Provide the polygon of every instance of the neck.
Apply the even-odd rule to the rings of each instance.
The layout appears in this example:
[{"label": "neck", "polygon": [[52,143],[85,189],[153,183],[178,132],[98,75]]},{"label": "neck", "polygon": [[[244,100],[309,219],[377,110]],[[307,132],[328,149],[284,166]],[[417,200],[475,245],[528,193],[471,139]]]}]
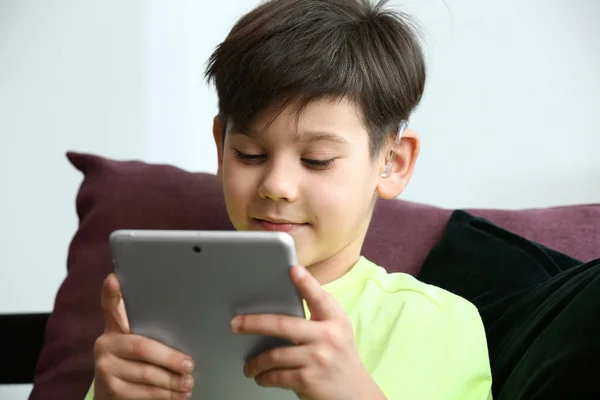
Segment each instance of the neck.
[{"label": "neck", "polygon": [[307,266],[307,268],[311,273],[319,282],[322,285],[335,281],[347,273],[358,261],[361,255],[361,250],[364,239],[364,235],[361,237],[356,237],[349,243],[339,251],[326,259]]}]

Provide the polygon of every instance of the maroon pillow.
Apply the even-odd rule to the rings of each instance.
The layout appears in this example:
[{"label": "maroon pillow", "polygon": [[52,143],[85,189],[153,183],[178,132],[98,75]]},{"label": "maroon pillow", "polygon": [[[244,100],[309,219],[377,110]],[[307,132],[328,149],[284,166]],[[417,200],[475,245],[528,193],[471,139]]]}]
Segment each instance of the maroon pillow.
[{"label": "maroon pillow", "polygon": [[[125,162],[109,160],[92,155],[68,153],[69,161],[85,175],[76,202],[80,225],[70,246],[67,264],[68,274],[57,295],[54,310],[48,322],[44,346],[39,359],[31,399],[83,399],[93,377],[93,345],[103,328],[100,306],[100,291],[103,280],[112,269],[108,244],[109,233],[117,229],[178,229],[225,230],[233,229],[227,217],[220,188],[214,176],[209,174],[191,173],[168,165],[152,165],[134,161]],[[402,271],[415,275],[435,242],[440,239],[451,211],[425,205],[397,200],[379,202],[363,250],[365,256],[392,271]],[[600,246],[600,205],[523,211],[477,210],[473,212],[531,239],[583,260],[596,257]]]},{"label": "maroon pillow", "polygon": [[80,224],[70,246],[67,263],[68,274],[58,291],[53,312],[46,327],[45,343],[38,361],[31,399],[83,399],[93,379],[93,343],[103,330],[100,306],[100,291],[103,280],[113,268],[108,245],[108,235],[118,228],[147,229],[202,229],[207,230],[232,229],[225,211],[221,195],[214,176],[207,174],[193,174],[170,166],[160,165],[149,165],[139,162],[118,162],[90,155],[67,153],[72,164],[85,175],[77,197],[76,206]]}]

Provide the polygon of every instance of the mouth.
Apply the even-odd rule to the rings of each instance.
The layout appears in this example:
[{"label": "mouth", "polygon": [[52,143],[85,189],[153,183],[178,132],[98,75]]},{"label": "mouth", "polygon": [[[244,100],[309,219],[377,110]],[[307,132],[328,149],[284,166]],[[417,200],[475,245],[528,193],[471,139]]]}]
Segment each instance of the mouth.
[{"label": "mouth", "polygon": [[272,218],[266,218],[262,219],[258,218],[253,218],[253,221],[257,223],[263,231],[281,232],[290,233],[304,226],[309,225],[306,223],[298,223],[291,221],[282,219]]}]

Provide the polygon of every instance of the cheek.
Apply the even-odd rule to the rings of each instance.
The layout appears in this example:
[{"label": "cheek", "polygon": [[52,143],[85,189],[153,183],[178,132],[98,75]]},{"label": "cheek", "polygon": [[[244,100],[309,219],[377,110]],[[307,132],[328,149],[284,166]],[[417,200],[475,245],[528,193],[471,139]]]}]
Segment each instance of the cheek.
[{"label": "cheek", "polygon": [[224,163],[225,168],[223,168],[222,179],[222,184],[225,201],[230,218],[234,220],[245,213],[246,206],[250,201],[254,195],[256,190],[256,186],[251,174],[246,173],[234,164],[225,165]]},{"label": "cheek", "polygon": [[252,183],[251,175],[231,154],[226,154],[223,159],[222,174],[222,183],[224,192],[226,196],[233,196],[238,197],[243,196],[244,193],[248,191],[248,188]]},{"label": "cheek", "polygon": [[[313,206],[313,211],[318,215],[321,222],[327,222],[323,225],[336,229],[349,226],[354,227],[369,214],[375,187],[367,172],[354,171],[354,173],[350,173],[346,172],[343,177],[332,177],[332,179],[319,185],[314,185],[311,189],[311,199],[310,201]],[[349,180],[347,176],[352,176],[355,178]]]}]

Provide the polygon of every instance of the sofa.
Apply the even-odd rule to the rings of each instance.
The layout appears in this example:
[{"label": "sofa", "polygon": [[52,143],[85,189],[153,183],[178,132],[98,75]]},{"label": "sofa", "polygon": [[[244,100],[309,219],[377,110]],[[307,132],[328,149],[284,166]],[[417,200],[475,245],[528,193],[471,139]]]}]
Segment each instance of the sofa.
[{"label": "sofa", "polygon": [[[0,332],[4,346],[5,361],[0,361],[0,383],[34,382],[30,399],[83,399],[93,377],[93,344],[104,328],[100,308],[100,293],[103,280],[112,269],[108,243],[109,233],[117,229],[160,229],[231,230],[220,189],[214,175],[188,172],[172,166],[148,164],[140,161],[116,161],[94,155],[69,152],[66,157],[84,176],[76,200],[76,210],[80,223],[70,245],[67,262],[68,273],[58,292],[52,314],[18,315],[0,317]],[[390,271],[417,275],[432,249],[443,236],[449,219],[454,210],[400,200],[378,201],[362,254]],[[523,210],[469,209],[470,214],[483,218],[515,234],[580,260],[587,261],[600,255],[600,204],[591,204]]]}]

